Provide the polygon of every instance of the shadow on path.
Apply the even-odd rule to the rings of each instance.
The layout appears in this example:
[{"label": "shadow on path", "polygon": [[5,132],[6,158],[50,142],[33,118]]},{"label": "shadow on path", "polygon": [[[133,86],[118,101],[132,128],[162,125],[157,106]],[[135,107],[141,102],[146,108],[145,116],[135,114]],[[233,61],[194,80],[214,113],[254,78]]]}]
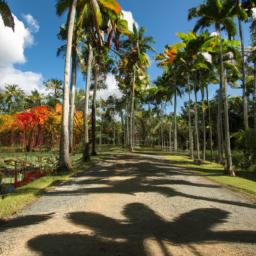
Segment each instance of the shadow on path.
[{"label": "shadow on path", "polygon": [[[217,198],[191,194],[178,191],[174,186],[179,185],[216,189],[221,188],[221,186],[210,183],[196,183],[189,181],[189,176],[198,176],[195,172],[172,166],[172,161],[153,158],[144,158],[134,155],[121,155],[121,156],[109,158],[89,171],[80,173],[75,176],[81,179],[76,179],[68,183],[70,186],[77,185],[74,189],[60,190],[53,191],[46,194],[48,196],[64,196],[77,194],[81,195],[86,194],[95,194],[116,193],[132,195],[141,192],[153,192],[158,193],[167,197],[174,197],[178,196],[196,200],[200,200],[225,204],[256,209],[256,205],[244,202],[221,199]],[[111,178],[117,178],[117,177],[121,178],[118,180],[111,180]],[[183,178],[188,176],[187,181]],[[183,179],[177,177],[182,176]],[[66,182],[63,186],[67,186]]]},{"label": "shadow on path", "polygon": [[34,215],[30,215],[22,216],[14,218],[7,220],[1,220],[0,223],[0,232],[2,232],[8,229],[18,228],[31,225],[35,225],[40,223],[44,221],[46,221],[52,217],[53,213],[48,213],[50,214]]},{"label": "shadow on path", "polygon": [[147,250],[145,243],[145,239],[153,239],[161,250],[163,255],[168,256],[172,255],[168,249],[164,241],[177,245],[189,245],[204,242],[218,243],[221,242],[231,242],[256,243],[256,231],[245,231],[241,230],[223,231],[213,231],[212,228],[218,224],[224,223],[228,220],[229,212],[216,208],[196,209],[181,215],[173,221],[166,221],[145,205],[140,203],[133,203],[125,206],[123,213],[127,221],[123,221],[107,217],[101,214],[88,212],[74,212],[67,215],[68,220],[72,223],[84,228],[88,228],[94,232],[93,236],[78,234],[54,234],[37,236],[28,242],[28,246],[34,251],[39,252],[42,256],[59,255],[99,255],[123,256],[142,255],[147,255]]}]

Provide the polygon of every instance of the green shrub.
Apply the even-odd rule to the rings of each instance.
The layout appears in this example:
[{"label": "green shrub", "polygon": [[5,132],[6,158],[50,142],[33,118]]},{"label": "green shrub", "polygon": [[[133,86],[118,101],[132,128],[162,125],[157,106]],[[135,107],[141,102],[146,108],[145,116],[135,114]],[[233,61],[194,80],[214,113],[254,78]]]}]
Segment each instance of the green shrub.
[{"label": "green shrub", "polygon": [[256,163],[256,131],[253,129],[249,129],[245,131],[243,130],[242,130],[236,133],[235,136],[237,144],[243,151],[243,158],[241,162],[241,167],[246,168],[250,167],[252,164]]}]

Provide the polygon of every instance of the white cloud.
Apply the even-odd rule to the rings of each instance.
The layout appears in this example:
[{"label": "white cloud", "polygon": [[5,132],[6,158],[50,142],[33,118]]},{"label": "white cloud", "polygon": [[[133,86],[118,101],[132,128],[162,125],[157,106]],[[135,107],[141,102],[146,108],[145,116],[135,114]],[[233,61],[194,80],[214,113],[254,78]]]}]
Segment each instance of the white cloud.
[{"label": "white cloud", "polygon": [[4,88],[6,84],[17,84],[21,88],[27,93],[32,92],[30,91],[36,89],[41,90],[41,86],[43,83],[43,78],[41,74],[38,74],[30,71],[24,72],[14,68],[15,67],[6,67],[4,68],[0,68],[0,84],[2,88]]},{"label": "white cloud", "polygon": [[256,18],[256,8],[253,8],[252,11],[252,16],[255,21]]},{"label": "white cloud", "polygon": [[122,96],[122,92],[119,90],[117,82],[114,75],[112,74],[108,74],[106,80],[105,85],[106,83],[107,88],[106,89],[102,89],[97,92],[97,98],[100,99],[106,100],[109,96],[115,96],[117,98],[121,98]]},{"label": "white cloud", "polygon": [[1,16],[0,19],[0,76],[0,88],[4,88],[6,84],[16,84],[20,86],[24,91],[28,92],[34,89],[40,90],[42,83],[42,75],[37,73],[29,72],[31,71],[24,72],[15,68],[14,64],[24,64],[26,61],[25,52],[25,48],[32,46],[34,42],[34,38],[29,29],[25,26],[23,22],[18,19],[14,14],[15,29],[14,33],[10,28],[4,26]]},{"label": "white cloud", "polygon": [[26,14],[22,15],[23,19],[24,19],[28,26],[28,28],[31,32],[36,33],[39,31],[40,27],[38,21],[30,14],[28,14],[24,15]]},{"label": "white cloud", "polygon": [[0,39],[1,37],[0,44],[0,66],[4,66],[12,64],[21,63],[25,63],[26,59],[24,53],[25,46],[26,47],[31,46],[33,43],[33,37],[31,34],[21,21],[19,21],[14,15],[15,27],[15,32],[14,32],[9,28],[4,26],[2,19],[1,17],[0,20]]},{"label": "white cloud", "polygon": [[137,28],[139,27],[139,26],[137,22],[135,20],[133,16],[132,12],[123,10],[122,13],[123,13],[123,17],[126,21],[127,20],[128,23],[128,27],[130,31],[133,31],[133,25],[134,23]]}]

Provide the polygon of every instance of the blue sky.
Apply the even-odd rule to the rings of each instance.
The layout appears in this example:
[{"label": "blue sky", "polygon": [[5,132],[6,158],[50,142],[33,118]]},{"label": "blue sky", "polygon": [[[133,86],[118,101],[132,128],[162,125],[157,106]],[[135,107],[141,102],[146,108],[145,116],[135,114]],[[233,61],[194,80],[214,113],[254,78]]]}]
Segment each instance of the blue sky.
[{"label": "blue sky", "polygon": [[[30,71],[37,74],[41,74],[41,80],[46,80],[50,78],[56,78],[63,79],[64,59],[56,57],[56,49],[61,43],[56,36],[59,26],[65,21],[65,17],[61,18],[57,17],[55,13],[55,0],[7,0],[15,16],[25,24],[24,15],[31,14],[38,23],[40,27],[39,31],[36,33],[30,31],[34,41],[30,46],[25,48],[25,54],[26,62],[20,63],[17,61],[12,64],[15,69],[25,72]],[[131,11],[135,20],[138,22],[139,26],[145,26],[147,35],[153,36],[156,42],[154,47],[158,52],[161,51],[166,44],[177,42],[176,32],[187,32],[193,28],[194,22],[187,22],[187,13],[188,9],[199,4],[203,0],[160,0],[156,1],[150,0],[120,0],[120,3],[124,10]],[[153,64],[149,71],[153,81],[162,71]],[[80,78],[77,85],[83,86],[84,81]],[[248,31],[246,34],[246,41],[248,44]],[[230,91],[231,95],[237,91]],[[0,57],[4,54],[2,51]],[[185,100],[183,99],[180,104]]]}]

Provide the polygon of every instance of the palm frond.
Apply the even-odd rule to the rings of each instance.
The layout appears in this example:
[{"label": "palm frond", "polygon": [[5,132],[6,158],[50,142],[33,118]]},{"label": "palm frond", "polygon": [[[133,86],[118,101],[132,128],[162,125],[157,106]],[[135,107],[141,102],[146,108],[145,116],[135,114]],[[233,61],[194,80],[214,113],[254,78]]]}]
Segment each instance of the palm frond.
[{"label": "palm frond", "polygon": [[3,22],[6,27],[10,27],[14,32],[15,24],[14,19],[12,15],[11,11],[8,5],[4,0],[0,0],[0,15],[2,16]]}]

